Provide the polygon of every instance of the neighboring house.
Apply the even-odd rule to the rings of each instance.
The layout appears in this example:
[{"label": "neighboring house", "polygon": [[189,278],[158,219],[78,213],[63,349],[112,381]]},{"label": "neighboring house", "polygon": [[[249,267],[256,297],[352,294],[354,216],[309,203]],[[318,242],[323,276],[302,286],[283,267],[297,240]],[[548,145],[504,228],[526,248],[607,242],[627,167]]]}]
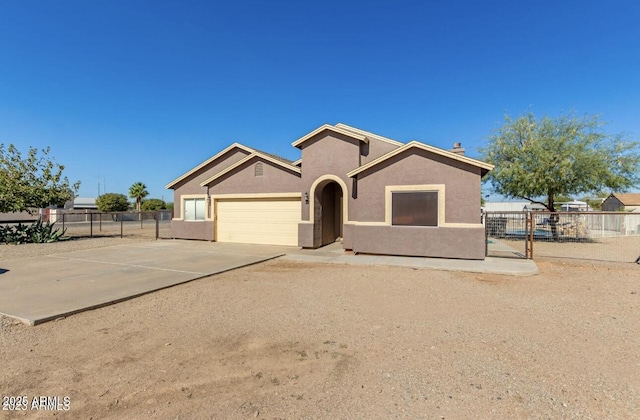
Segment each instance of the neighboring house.
[{"label": "neighboring house", "polygon": [[575,201],[566,202],[561,204],[560,208],[562,212],[579,212],[594,211],[586,202],[574,200]]},{"label": "neighboring house", "polygon": [[[532,206],[537,206],[528,201],[504,201],[502,202],[485,202],[482,209],[486,212],[519,212],[533,210]],[[535,208],[536,212],[539,209]],[[541,207],[544,208],[544,206]]]},{"label": "neighboring house", "polygon": [[270,244],[317,248],[341,239],[344,248],[361,253],[476,259],[485,259],[485,237],[480,218],[481,178],[493,169],[492,165],[464,156],[459,143],[451,152],[414,141],[406,144],[342,124],[332,125],[325,124],[293,142],[293,146],[300,149],[302,158],[294,162],[236,143],[169,183],[166,187],[174,190],[175,216],[172,222],[172,237],[229,242]]},{"label": "neighboring house", "polygon": [[33,213],[35,214],[31,214],[27,212],[16,212],[0,213],[0,223],[13,223],[32,222],[38,220],[39,216],[37,211]]},{"label": "neighboring house", "polygon": [[541,211],[544,212],[549,210],[543,204],[535,203],[528,203],[523,207],[523,211],[534,212],[539,212]]},{"label": "neighboring house", "polygon": [[70,200],[65,203],[64,208],[66,210],[86,210],[84,211],[96,210],[97,212],[98,207],[96,203],[96,198],[88,197],[76,197],[72,200]]},{"label": "neighboring house", "polygon": [[86,197],[76,197],[73,202],[73,210],[99,210],[96,202],[96,198]]},{"label": "neighboring house", "polygon": [[603,201],[602,206],[602,211],[625,211],[629,212],[640,211],[640,193],[612,193]]},{"label": "neighboring house", "polygon": [[80,211],[89,212],[93,210],[97,211],[96,198],[88,198],[78,197],[68,201],[64,204],[64,208],[58,209],[54,206],[47,208],[35,210],[33,214],[26,212],[4,213],[0,213],[0,223],[5,222],[30,222],[38,220],[40,218],[45,221],[55,221],[60,218],[61,211],[66,210],[67,212],[76,211]]}]

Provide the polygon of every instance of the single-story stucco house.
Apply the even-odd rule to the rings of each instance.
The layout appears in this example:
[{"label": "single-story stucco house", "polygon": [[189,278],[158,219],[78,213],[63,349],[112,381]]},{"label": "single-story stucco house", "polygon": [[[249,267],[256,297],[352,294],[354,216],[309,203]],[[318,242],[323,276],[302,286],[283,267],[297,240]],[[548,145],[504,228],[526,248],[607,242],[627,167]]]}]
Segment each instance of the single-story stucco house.
[{"label": "single-story stucco house", "polygon": [[177,238],[229,242],[286,245],[307,248],[316,248],[340,240],[344,248],[360,253],[475,259],[485,259],[485,236],[480,212],[481,178],[494,168],[490,164],[464,156],[464,151],[458,143],[453,150],[444,150],[416,141],[403,143],[342,124],[331,125],[325,124],[294,141],[292,145],[301,150],[301,159],[295,162],[237,143],[231,145],[171,182],[165,187],[174,190],[174,216],[172,220],[172,237]]}]

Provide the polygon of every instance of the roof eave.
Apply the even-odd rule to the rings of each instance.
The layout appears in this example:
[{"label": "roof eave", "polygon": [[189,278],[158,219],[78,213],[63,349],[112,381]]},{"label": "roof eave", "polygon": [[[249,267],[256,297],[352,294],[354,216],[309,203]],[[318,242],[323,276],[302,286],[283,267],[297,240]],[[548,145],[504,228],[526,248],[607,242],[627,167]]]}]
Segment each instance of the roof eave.
[{"label": "roof eave", "polygon": [[254,152],[254,150],[248,147],[236,142],[235,142],[229,146],[210,158],[203,162],[199,165],[175,179],[166,185],[165,186],[166,189],[171,189],[177,184],[196,172],[201,169],[213,162],[222,156],[235,148],[239,148],[249,153],[250,154]]},{"label": "roof eave", "polygon": [[494,168],[494,165],[464,156],[428,145],[414,140],[372,161],[353,170],[346,175],[349,177],[353,177],[387,160],[388,159],[414,147],[433,153],[480,168],[482,177]]},{"label": "roof eave", "polygon": [[343,123],[339,123],[335,125],[337,128],[341,128],[370,138],[378,140],[397,146],[401,146],[405,144],[396,140],[391,139],[383,136],[353,127]]},{"label": "roof eave", "polygon": [[338,127],[332,126],[328,124],[324,124],[311,132],[300,138],[292,143],[292,146],[300,148],[303,143],[315,136],[323,131],[328,130],[366,143],[370,142],[367,137]]}]

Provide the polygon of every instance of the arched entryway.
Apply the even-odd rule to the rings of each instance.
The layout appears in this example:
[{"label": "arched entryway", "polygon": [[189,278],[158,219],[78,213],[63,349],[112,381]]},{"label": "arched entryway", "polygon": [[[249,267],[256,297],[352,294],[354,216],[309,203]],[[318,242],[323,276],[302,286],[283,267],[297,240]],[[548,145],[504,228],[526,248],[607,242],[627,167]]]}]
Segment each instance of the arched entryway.
[{"label": "arched entryway", "polygon": [[314,231],[317,241],[313,241],[319,246],[323,246],[341,240],[343,236],[344,212],[344,197],[343,188],[336,182],[332,180],[325,180],[317,185],[314,192]]}]

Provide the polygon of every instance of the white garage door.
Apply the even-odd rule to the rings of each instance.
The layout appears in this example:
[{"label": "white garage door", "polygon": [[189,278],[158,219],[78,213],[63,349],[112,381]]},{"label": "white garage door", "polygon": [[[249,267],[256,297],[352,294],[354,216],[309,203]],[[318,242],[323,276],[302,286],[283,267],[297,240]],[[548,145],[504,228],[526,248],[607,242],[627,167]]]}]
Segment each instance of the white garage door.
[{"label": "white garage door", "polygon": [[216,211],[217,215],[216,230],[216,240],[220,242],[229,242],[280,245],[298,246],[298,223],[301,217],[301,203],[300,198],[262,199],[240,199],[216,200]]}]

